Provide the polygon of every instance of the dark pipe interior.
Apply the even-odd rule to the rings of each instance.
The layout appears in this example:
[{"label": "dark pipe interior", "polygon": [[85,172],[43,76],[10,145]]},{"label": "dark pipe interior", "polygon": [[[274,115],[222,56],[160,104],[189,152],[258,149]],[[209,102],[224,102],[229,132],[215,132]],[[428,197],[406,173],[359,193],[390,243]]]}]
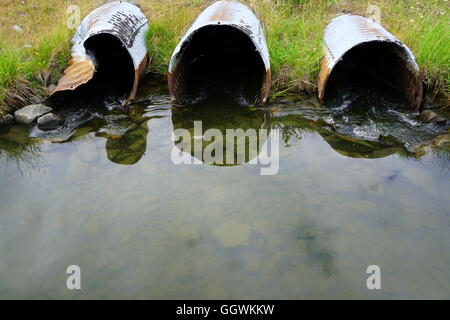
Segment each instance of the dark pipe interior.
[{"label": "dark pipe interior", "polygon": [[116,92],[123,93],[129,93],[132,88],[134,80],[134,67],[132,59],[127,50],[118,38],[110,34],[99,34],[88,39],[85,43],[85,47],[88,53],[95,57],[97,63],[97,67],[93,82],[97,82],[98,86],[102,89],[108,90],[112,93]]},{"label": "dark pipe interior", "polygon": [[334,68],[328,80],[325,93],[325,102],[328,102],[337,96],[342,94],[342,90],[349,89],[370,89],[371,92],[379,92],[386,97],[391,97],[396,100],[400,100],[406,103],[411,102],[408,97],[410,97],[411,88],[415,88],[415,75],[410,69],[404,52],[401,47],[392,43],[378,41],[360,44],[346,53],[343,58]]},{"label": "dark pipe interior", "polygon": [[212,96],[221,96],[226,95],[230,96],[238,103],[242,105],[251,105],[256,103],[260,95],[265,73],[265,66],[251,39],[243,32],[231,26],[217,26],[204,27],[193,34],[191,38],[181,50],[182,55],[177,68],[177,78],[180,79],[180,83],[178,99],[180,103],[187,105],[195,104]]},{"label": "dark pipe interior", "polygon": [[94,58],[96,65],[96,71],[93,78],[87,83],[80,86],[73,91],[67,91],[56,93],[54,99],[57,104],[62,102],[79,103],[81,101],[92,104],[98,104],[103,102],[106,97],[112,100],[116,98],[126,98],[131,91],[133,86],[135,73],[132,59],[127,50],[118,38],[110,34],[99,34],[87,39],[84,45],[88,54]]}]

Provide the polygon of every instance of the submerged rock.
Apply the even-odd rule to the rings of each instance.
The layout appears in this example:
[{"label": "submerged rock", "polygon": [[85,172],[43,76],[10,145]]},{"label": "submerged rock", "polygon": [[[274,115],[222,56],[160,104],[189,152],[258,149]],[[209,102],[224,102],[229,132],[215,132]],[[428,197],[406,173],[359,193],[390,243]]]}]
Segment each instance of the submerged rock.
[{"label": "submerged rock", "polygon": [[433,111],[429,110],[422,111],[419,117],[420,121],[424,122],[425,123],[434,123],[442,125],[444,125],[448,122],[447,121],[445,118],[441,117]]},{"label": "submerged rock", "polygon": [[56,85],[54,84],[52,84],[48,86],[47,89],[50,94],[56,87]]},{"label": "submerged rock", "polygon": [[63,119],[59,116],[53,113],[49,113],[40,117],[37,122],[40,129],[45,130],[50,130],[55,129],[61,125],[63,121]]},{"label": "submerged rock", "polygon": [[443,134],[445,135],[441,135],[435,138],[432,143],[434,145],[432,146],[440,147],[447,144],[450,144],[450,134]]},{"label": "submerged rock", "polygon": [[235,247],[240,246],[247,245],[250,237],[251,229],[249,226],[238,221],[230,220],[221,225],[218,229],[215,230],[214,234],[217,240],[221,243],[223,247]]},{"label": "submerged rock", "polygon": [[2,127],[6,127],[10,126],[14,124],[14,119],[12,115],[8,114],[7,115],[1,116],[0,117],[0,128]]},{"label": "submerged rock", "polygon": [[52,108],[46,106],[41,104],[33,104],[35,105],[30,105],[18,110],[14,113],[14,117],[17,123],[22,124],[29,124],[33,123],[36,119],[52,111]]}]

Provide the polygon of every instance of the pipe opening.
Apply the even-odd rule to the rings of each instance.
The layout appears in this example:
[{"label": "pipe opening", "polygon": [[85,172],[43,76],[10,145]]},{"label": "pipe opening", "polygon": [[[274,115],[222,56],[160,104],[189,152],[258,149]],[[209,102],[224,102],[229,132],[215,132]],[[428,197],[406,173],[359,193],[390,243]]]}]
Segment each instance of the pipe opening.
[{"label": "pipe opening", "polygon": [[118,95],[128,94],[131,90],[133,86],[135,73],[132,59],[127,50],[119,39],[113,35],[103,33],[91,37],[85,41],[84,45],[89,55],[93,56],[96,62],[96,72],[91,82],[96,85],[97,90],[111,94]]},{"label": "pipe opening", "polygon": [[382,96],[398,101],[418,107],[420,94],[420,83],[416,73],[406,53],[402,47],[392,42],[373,41],[360,44],[347,52],[342,59],[333,69],[326,85],[325,95],[324,99],[326,103],[342,94],[342,90],[355,89],[370,89],[371,92],[379,92]]},{"label": "pipe opening", "polygon": [[84,44],[87,54],[93,61],[96,67],[93,78],[86,83],[81,85],[73,90],[60,91],[56,93],[55,101],[61,102],[61,101],[87,99],[96,103],[105,99],[126,98],[129,94],[133,87],[135,75],[133,60],[127,50],[116,36],[110,34],[102,33],[93,36],[86,40]]},{"label": "pipe opening", "polygon": [[180,50],[181,55],[173,75],[177,84],[174,88],[174,94],[178,103],[185,105],[192,105],[212,97],[229,96],[240,105],[253,105],[259,103],[266,70],[262,58],[251,40],[243,31],[231,26],[220,25],[222,26],[207,26],[200,29],[189,38]]}]

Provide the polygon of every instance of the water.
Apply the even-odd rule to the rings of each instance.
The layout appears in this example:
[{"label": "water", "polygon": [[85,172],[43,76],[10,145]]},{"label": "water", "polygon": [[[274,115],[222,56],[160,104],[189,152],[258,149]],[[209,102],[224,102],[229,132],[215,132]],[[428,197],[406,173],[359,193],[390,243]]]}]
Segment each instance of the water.
[{"label": "water", "polygon": [[[324,109],[312,98],[288,97],[280,99],[261,109],[207,104],[190,110],[172,107],[163,87],[144,95],[130,109],[114,107],[65,110],[66,126],[51,132],[17,126],[0,136],[0,298],[123,299],[267,299],[355,298],[359,299],[450,298],[450,164],[448,151],[438,149],[421,157],[414,156],[409,150],[416,142],[427,143],[436,135],[445,133],[448,128],[414,123],[415,114],[391,109],[370,111],[365,119],[339,105],[342,110]],[[179,128],[192,129],[194,120],[202,120],[205,128],[280,129],[280,167],[277,175],[260,176],[260,165],[213,166],[209,165],[175,165],[171,159],[173,130]],[[82,270],[82,291],[69,291],[66,287],[66,267],[77,264]],[[368,265],[380,265],[382,290],[368,290],[366,285]]]}]

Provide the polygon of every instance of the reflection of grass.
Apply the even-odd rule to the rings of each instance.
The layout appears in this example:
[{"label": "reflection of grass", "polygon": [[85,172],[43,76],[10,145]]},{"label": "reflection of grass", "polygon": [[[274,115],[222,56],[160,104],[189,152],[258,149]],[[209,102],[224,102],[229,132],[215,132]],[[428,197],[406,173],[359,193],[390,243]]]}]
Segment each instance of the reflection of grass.
[{"label": "reflection of grass", "polygon": [[[66,10],[67,5],[79,5],[83,16],[104,1],[98,0],[70,0],[72,1],[48,0],[44,2],[9,0],[2,8],[0,36],[0,106],[4,101],[6,93],[13,87],[18,79],[30,81],[36,86],[48,85],[53,82],[68,58],[70,46],[69,41],[73,33],[65,25],[67,17]],[[319,67],[319,60],[322,55],[322,39],[323,29],[330,19],[340,13],[347,12],[364,15],[368,7],[374,1],[335,0],[242,0],[257,11],[265,26],[273,73],[273,95],[279,95],[289,91],[314,90]],[[445,91],[448,96],[449,88],[449,59],[448,22],[449,16],[446,2],[442,0],[415,1],[389,0],[379,0],[375,2],[381,9],[381,20],[383,25],[408,45],[415,53],[418,63],[424,70],[430,86],[436,90]],[[149,18],[151,27],[148,36],[149,49],[152,60],[150,69],[160,75],[165,75],[172,52],[180,38],[202,9],[214,1],[208,0],[161,0],[147,1],[141,0],[137,2]],[[16,33],[11,27],[16,24],[24,29],[24,33]],[[30,44],[33,48],[22,48],[26,44]]]},{"label": "reflection of grass", "polygon": [[435,158],[435,162],[441,169],[444,176],[450,175],[450,146],[446,146],[448,147],[443,147],[437,148],[433,150],[433,155]]},{"label": "reflection of grass", "polygon": [[15,165],[20,170],[25,164],[31,167],[35,167],[37,162],[39,158],[40,150],[39,145],[31,142],[29,143],[25,143],[3,139],[0,136],[0,164],[5,167],[7,167],[11,165]]},{"label": "reflection of grass", "polygon": [[316,127],[314,126],[314,122],[305,118],[301,116],[293,115],[277,117],[270,118],[271,129],[279,129],[284,143],[286,147],[289,147],[302,139],[303,136],[313,136],[322,128],[318,126]]}]

